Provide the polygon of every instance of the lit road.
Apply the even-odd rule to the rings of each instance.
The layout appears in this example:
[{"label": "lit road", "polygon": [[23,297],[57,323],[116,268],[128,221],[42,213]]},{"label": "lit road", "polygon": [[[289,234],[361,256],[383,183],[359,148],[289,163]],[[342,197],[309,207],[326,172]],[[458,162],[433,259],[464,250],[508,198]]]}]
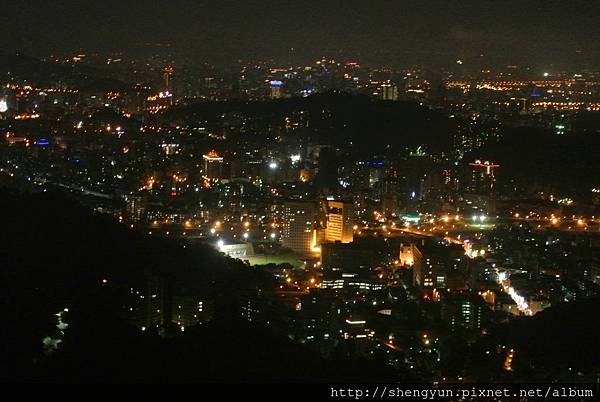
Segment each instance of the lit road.
[{"label": "lit road", "polygon": [[502,272],[498,269],[496,269],[497,275],[497,281],[501,286],[503,290],[507,293],[516,304],[518,309],[524,314],[532,317],[533,313],[524,297],[518,294],[516,290],[510,285],[510,279],[506,271],[502,271]]}]

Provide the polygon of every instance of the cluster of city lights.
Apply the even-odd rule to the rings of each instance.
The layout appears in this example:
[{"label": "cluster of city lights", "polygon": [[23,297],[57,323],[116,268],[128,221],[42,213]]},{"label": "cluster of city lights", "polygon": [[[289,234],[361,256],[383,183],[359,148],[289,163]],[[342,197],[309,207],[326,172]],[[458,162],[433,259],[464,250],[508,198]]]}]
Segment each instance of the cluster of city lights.
[{"label": "cluster of city lights", "polygon": [[498,283],[502,286],[503,290],[508,294],[515,303],[520,311],[524,314],[529,316],[533,315],[533,314],[525,298],[521,295],[511,286],[507,283],[509,279],[506,272],[497,272]]}]

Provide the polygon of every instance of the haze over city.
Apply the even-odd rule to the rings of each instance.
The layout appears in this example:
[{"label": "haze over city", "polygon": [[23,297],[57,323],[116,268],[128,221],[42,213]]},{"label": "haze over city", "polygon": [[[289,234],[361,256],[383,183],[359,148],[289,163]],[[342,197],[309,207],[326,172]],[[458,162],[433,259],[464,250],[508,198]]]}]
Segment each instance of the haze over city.
[{"label": "haze over city", "polygon": [[276,58],[286,62],[304,62],[323,55],[335,57],[358,58],[365,62],[398,64],[421,63],[444,67],[460,58],[481,67],[485,65],[526,63],[535,67],[554,66],[560,68],[593,66],[600,59],[600,29],[596,21],[600,8],[597,2],[581,0],[565,1],[481,1],[475,0],[453,1],[435,0],[431,1],[303,1],[291,2],[269,1],[249,2],[229,1],[187,1],[127,2],[112,0],[88,3],[71,0],[48,1],[11,1],[5,4],[0,29],[1,48],[39,56],[77,51],[148,52],[159,46],[168,46],[179,56],[199,62],[228,62],[238,59]]}]

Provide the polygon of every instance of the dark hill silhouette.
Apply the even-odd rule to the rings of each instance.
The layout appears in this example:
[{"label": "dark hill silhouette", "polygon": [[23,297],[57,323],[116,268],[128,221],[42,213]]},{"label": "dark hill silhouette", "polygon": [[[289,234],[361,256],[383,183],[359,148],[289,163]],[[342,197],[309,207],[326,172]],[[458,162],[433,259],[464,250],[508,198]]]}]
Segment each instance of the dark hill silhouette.
[{"label": "dark hill silhouette", "polygon": [[191,123],[204,120],[213,120],[225,113],[237,112],[250,118],[281,123],[286,116],[301,111],[307,113],[310,120],[310,128],[301,135],[308,135],[324,144],[339,145],[351,143],[359,150],[364,147],[370,153],[382,151],[389,145],[402,148],[414,148],[420,145],[431,151],[445,151],[449,149],[453,126],[446,117],[439,113],[413,102],[394,102],[378,100],[365,96],[333,92],[329,92],[304,98],[293,98],[268,101],[255,101],[249,102],[237,101],[196,103],[180,107],[166,113],[163,117],[168,121],[175,119]]},{"label": "dark hill silhouette", "polygon": [[[178,241],[150,238],[129,229],[104,216],[92,214],[75,202],[57,194],[26,195],[0,189],[0,206],[3,222],[3,240],[0,246],[0,297],[3,326],[0,336],[3,353],[0,381],[11,381],[72,383],[109,382],[117,383],[246,382],[310,382],[391,379],[391,374],[381,362],[356,360],[323,361],[306,347],[290,340],[281,328],[248,323],[235,313],[236,295],[254,288],[269,289],[273,282],[270,274],[223,256],[208,246],[183,246]],[[100,285],[102,278],[108,278],[109,283],[125,282],[139,275],[158,275],[173,284],[184,283],[193,291],[210,290],[215,300],[215,315],[213,321],[194,327],[187,327],[185,332],[175,336],[160,337],[153,331],[143,332],[123,320],[117,312],[119,301],[106,296]],[[60,348],[49,356],[43,354],[42,338],[57,334],[57,315],[62,310],[62,320],[68,323]]]}]

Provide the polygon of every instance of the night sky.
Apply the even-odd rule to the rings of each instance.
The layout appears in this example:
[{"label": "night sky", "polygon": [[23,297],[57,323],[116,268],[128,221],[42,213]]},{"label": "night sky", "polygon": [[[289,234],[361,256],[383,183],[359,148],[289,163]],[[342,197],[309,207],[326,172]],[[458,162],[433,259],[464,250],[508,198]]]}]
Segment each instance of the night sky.
[{"label": "night sky", "polygon": [[9,0],[2,3],[0,15],[0,45],[2,50],[40,56],[78,51],[111,51],[142,52],[152,48],[146,43],[170,43],[172,51],[196,61],[220,61],[241,58],[274,58],[282,61],[302,62],[321,55],[378,63],[449,65],[459,59],[483,65],[508,64],[525,64],[572,68],[597,67],[600,60],[600,2],[591,0],[538,1],[528,0],[426,0],[262,1],[199,0],[141,1],[106,0],[98,1],[64,0],[40,1],[19,1]]}]

